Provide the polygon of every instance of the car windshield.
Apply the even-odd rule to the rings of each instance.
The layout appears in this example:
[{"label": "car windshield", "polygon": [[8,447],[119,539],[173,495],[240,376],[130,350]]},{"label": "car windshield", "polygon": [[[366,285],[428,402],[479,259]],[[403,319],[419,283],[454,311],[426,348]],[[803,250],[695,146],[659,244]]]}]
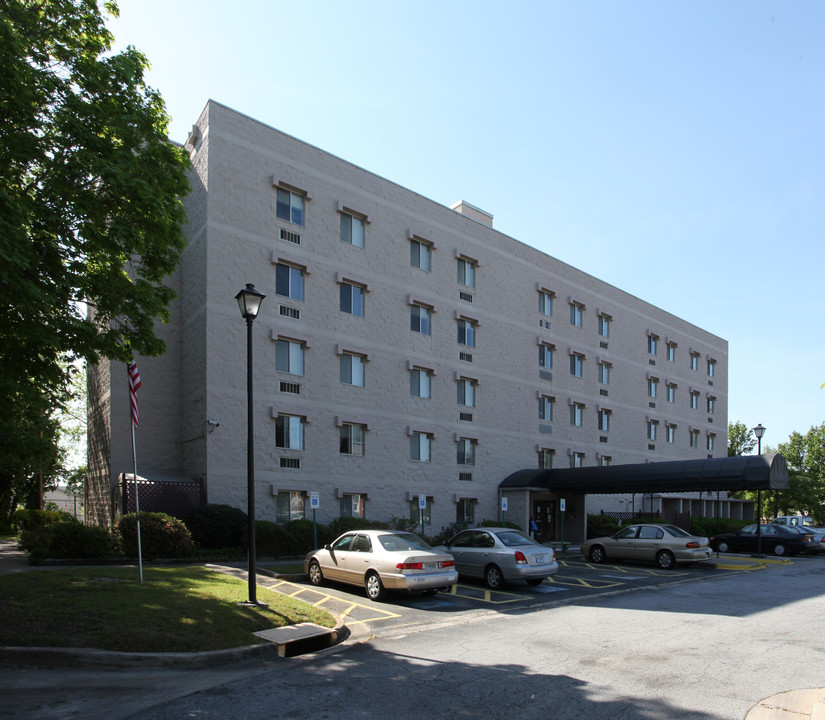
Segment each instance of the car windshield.
[{"label": "car windshield", "polygon": [[521,531],[511,530],[504,531],[495,533],[500,541],[506,546],[509,547],[525,545],[540,545],[538,543]]},{"label": "car windshield", "polygon": [[664,530],[674,537],[690,537],[691,535],[683,529],[672,525],[668,525],[664,526]]},{"label": "car windshield", "polygon": [[413,533],[401,533],[397,534],[392,534],[380,535],[378,539],[385,550],[390,551],[430,550],[433,549],[426,542]]}]

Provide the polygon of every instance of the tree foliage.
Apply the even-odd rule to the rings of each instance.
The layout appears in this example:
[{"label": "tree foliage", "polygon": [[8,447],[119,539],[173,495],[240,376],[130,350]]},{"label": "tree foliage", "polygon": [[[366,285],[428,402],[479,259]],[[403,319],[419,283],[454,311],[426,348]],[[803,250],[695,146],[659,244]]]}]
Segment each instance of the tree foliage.
[{"label": "tree foliage", "polygon": [[735,422],[728,425],[728,457],[750,454],[756,446],[757,442],[751,429],[741,422]]},{"label": "tree foliage", "polygon": [[[778,491],[763,491],[761,495],[764,517],[790,514],[809,513],[814,516],[818,524],[825,525],[825,423],[810,429],[805,435],[794,431],[787,441],[779,444],[777,448],[765,447],[767,453],[777,452],[782,454],[787,463],[789,475],[789,489]],[[753,491],[742,491],[730,496],[757,501],[757,493]],[[729,437],[734,438],[733,428],[742,423],[729,424]]]},{"label": "tree foliage", "polygon": [[[154,331],[155,319],[166,320],[174,292],[161,281],[175,269],[184,245],[181,223],[185,220],[181,199],[188,192],[186,152],[167,141],[168,117],[160,95],[144,83],[145,57],[133,48],[112,55],[112,37],[95,0],[0,0],[0,297],[4,309],[0,317],[0,439],[0,520],[21,502],[37,473],[46,473],[55,462],[57,431],[53,413],[67,402],[75,360],[82,357],[93,363],[102,357],[126,361],[134,354],[157,355],[166,349]],[[117,15],[116,4],[106,3],[106,10]]]}]

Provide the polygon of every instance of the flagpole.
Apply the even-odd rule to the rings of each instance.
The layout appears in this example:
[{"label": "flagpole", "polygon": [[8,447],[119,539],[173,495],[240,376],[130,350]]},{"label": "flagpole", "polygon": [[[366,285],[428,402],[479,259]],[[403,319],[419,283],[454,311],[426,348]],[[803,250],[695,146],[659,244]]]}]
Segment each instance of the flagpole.
[{"label": "flagpole", "polygon": [[137,541],[140,583],[144,583],[142,560],[142,547],[141,538],[139,497],[136,454],[135,428],[136,424],[136,391],[140,384],[139,374],[137,377],[137,384],[136,386],[131,370],[133,363],[127,364],[127,372],[129,376],[130,386],[130,416],[132,447],[133,469],[133,476],[135,491]]},{"label": "flagpole", "polygon": [[132,421],[131,428],[133,463],[133,476],[135,487],[136,519],[137,517],[137,540],[139,567],[140,583],[143,584],[144,580],[143,576],[141,535],[140,522],[140,511],[137,472],[136,457],[135,430],[135,426]]}]

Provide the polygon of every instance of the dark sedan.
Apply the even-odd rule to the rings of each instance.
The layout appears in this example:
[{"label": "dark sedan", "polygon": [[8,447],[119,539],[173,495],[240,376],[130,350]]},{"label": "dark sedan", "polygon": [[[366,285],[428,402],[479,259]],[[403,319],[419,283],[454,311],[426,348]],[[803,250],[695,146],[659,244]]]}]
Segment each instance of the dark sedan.
[{"label": "dark sedan", "polygon": [[[796,532],[780,525],[770,524],[762,524],[761,529],[761,552],[779,555],[795,555],[802,552],[809,552],[812,546],[813,538],[812,534]],[[754,553],[758,552],[757,524],[751,524],[734,533],[727,533],[718,535],[710,539],[710,545],[713,550],[724,553],[731,552],[743,552]]]}]

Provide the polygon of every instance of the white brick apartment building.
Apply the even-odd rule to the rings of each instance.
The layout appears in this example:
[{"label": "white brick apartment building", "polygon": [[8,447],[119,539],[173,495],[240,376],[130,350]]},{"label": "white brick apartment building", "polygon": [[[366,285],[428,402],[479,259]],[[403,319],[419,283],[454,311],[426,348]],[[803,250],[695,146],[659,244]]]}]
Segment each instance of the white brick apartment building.
[{"label": "white brick apartment building", "polygon": [[[139,358],[141,424],[137,432],[139,475],[205,478],[209,502],[246,507],[246,327],[233,297],[249,282],[267,296],[253,326],[257,517],[282,521],[309,513],[308,492],[320,493],[319,522],[357,512],[378,520],[417,515],[419,494],[427,495],[431,533],[458,519],[478,522],[499,516],[499,482],[520,468],[651,462],[725,456],[727,440],[728,342],[492,228],[492,216],[464,202],[450,209],[217,103],[208,102],[186,144],[192,158],[192,193],[186,198],[188,247],[171,282],[178,294],[171,323],[161,329],[169,350],[160,358]],[[90,500],[86,508],[102,522],[111,518],[106,493],[121,472],[132,472],[126,368],[103,365],[91,372]],[[587,509],[620,509],[614,497],[595,498]],[[526,525],[529,505],[509,509],[507,519]]]}]

